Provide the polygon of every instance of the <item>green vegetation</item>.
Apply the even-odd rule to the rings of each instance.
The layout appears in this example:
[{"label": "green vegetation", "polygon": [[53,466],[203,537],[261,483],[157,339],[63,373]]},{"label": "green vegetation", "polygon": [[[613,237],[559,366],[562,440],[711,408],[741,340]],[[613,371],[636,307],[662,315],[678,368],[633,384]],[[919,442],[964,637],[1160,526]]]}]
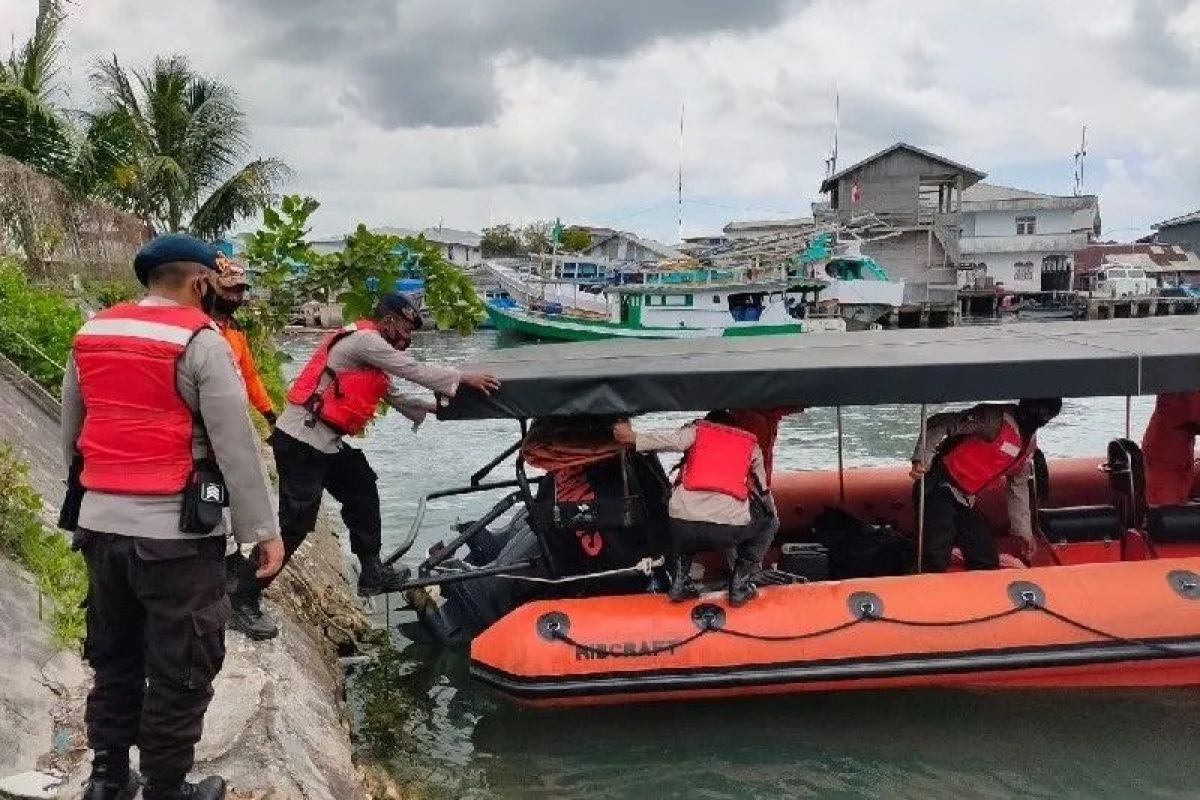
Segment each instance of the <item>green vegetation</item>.
[{"label": "green vegetation", "polygon": [[42,505],[40,497],[27,483],[27,466],[14,457],[7,447],[0,450],[0,552],[12,558],[32,573],[42,596],[48,601],[53,639],[56,646],[75,648],[82,642],[85,629],[85,616],[81,604],[87,591],[87,573],[83,558],[72,550],[65,536],[44,526],[39,515]]},{"label": "green vegetation", "polygon": [[591,245],[592,238],[591,234],[585,229],[576,226],[572,226],[563,231],[561,243],[562,249],[567,252],[580,252]]},{"label": "green vegetation", "polygon": [[[91,111],[75,112],[56,105],[61,93],[59,60],[64,48],[61,35],[66,16],[60,1],[42,1],[33,35],[0,61],[0,152],[61,181],[75,197],[102,200],[134,214],[156,231],[188,230],[204,238],[220,237],[237,221],[260,210],[288,169],[275,158],[242,162],[249,148],[246,121],[233,89],[194,71],[184,56],[156,57],[147,70],[126,70],[115,57],[97,62],[91,78],[99,97]],[[39,264],[49,250],[33,232],[38,223],[26,219],[23,240],[38,251],[25,254]]]},{"label": "green vegetation", "polygon": [[361,224],[347,236],[342,251],[325,255],[316,253],[307,242],[308,220],[320,205],[313,197],[285,196],[278,207],[264,209],[263,225],[248,238],[246,257],[256,277],[255,285],[263,298],[255,312],[266,332],[277,333],[287,324],[297,303],[303,298],[335,299],[343,305],[343,316],[349,321],[369,314],[381,293],[388,291],[400,277],[417,277],[425,279],[425,298],[440,327],[468,334],[484,316],[483,306],[470,280],[444,259],[439,248],[422,237],[402,237],[374,233]]},{"label": "green vegetation", "polygon": [[73,337],[83,322],[83,316],[77,306],[60,293],[33,285],[19,265],[12,261],[0,260],[0,351],[55,396],[59,396],[64,368]]},{"label": "green vegetation", "polygon": [[[481,248],[485,256],[511,257],[532,254],[542,254],[551,252],[553,248],[554,223],[547,221],[536,221],[519,228],[510,224],[501,224],[483,229]],[[568,252],[579,252],[591,244],[591,235],[586,229],[579,226],[570,226],[562,230],[558,250]]]}]

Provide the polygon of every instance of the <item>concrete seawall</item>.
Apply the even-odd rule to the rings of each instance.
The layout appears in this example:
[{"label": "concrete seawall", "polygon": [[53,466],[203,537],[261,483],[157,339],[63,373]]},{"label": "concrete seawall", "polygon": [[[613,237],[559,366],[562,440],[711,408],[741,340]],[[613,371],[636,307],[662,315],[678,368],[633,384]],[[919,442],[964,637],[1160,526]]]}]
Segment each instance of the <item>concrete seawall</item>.
[{"label": "concrete seawall", "polygon": [[[352,800],[365,797],[362,780],[354,764],[344,706],[342,675],[337,663],[338,652],[350,648],[368,624],[344,576],[344,556],[331,525],[324,519],[268,594],[268,606],[281,622],[281,636],[267,643],[253,643],[234,631],[227,635],[228,653],[197,754],[196,774],[219,773],[228,778],[235,797]],[[37,593],[29,576],[12,563],[0,560],[0,606],[6,610],[0,628],[0,706],[6,718],[20,721],[0,737],[0,779],[36,768],[66,777],[58,787],[58,797],[77,798],[89,768],[82,726],[83,702],[91,678],[74,653],[54,654],[44,625],[39,621]],[[30,465],[30,483],[43,496],[48,525],[57,517],[65,473],[58,445],[58,403],[6,360],[0,362],[0,441]]]}]

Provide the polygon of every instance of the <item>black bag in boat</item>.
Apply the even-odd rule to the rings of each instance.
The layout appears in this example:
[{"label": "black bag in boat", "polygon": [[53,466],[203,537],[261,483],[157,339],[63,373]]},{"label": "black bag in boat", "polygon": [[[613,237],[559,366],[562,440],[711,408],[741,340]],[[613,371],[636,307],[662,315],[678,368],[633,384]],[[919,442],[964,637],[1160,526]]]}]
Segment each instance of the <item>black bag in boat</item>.
[{"label": "black bag in boat", "polygon": [[914,559],[912,542],[890,526],[869,524],[849,513],[833,507],[826,507],[814,521],[810,539],[825,546],[828,551],[830,579],[899,575],[907,573]]},{"label": "black bag in boat", "polygon": [[[556,570],[560,575],[590,573],[631,566],[647,556],[663,552],[666,543],[668,484],[666,476],[656,458],[642,454],[622,454],[587,466],[583,476],[594,497],[583,501],[559,501],[553,475],[540,482],[531,515],[531,525],[544,537]],[[643,582],[645,577],[634,576]]]}]

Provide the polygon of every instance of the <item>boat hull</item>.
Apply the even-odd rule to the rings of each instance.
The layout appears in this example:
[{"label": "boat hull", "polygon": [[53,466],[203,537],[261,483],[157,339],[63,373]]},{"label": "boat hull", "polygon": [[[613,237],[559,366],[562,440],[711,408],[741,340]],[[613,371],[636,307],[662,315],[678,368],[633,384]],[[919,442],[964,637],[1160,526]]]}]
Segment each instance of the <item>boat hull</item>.
[{"label": "boat hull", "polygon": [[[479,636],[471,646],[473,676],[520,702],[553,707],[804,692],[929,686],[1035,688],[1167,686],[1200,684],[1200,594],[1186,588],[1200,572],[1200,557],[1058,567],[861,579],[763,588],[760,597],[742,608],[730,608],[721,593],[674,605],[661,594],[534,602],[516,609]],[[718,629],[701,632],[699,606],[719,618]],[[566,633],[547,633],[548,619]],[[1030,597],[1049,611],[1024,606]],[[863,618],[863,603],[870,605],[872,617]]]},{"label": "boat hull", "polygon": [[584,320],[563,315],[543,314],[531,314],[519,309],[510,309],[487,305],[486,309],[491,322],[497,330],[539,339],[566,341],[592,341],[618,338],[647,339],[713,338],[739,336],[791,334],[804,332],[801,324],[756,324],[734,325],[724,328],[639,328],[627,327],[600,320]]}]

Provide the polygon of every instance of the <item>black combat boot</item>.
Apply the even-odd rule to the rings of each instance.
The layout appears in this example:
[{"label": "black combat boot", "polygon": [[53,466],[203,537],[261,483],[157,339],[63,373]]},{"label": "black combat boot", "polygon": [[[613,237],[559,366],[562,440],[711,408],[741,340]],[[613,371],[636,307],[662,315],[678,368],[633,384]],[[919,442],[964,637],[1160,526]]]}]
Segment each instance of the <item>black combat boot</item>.
[{"label": "black combat boot", "polygon": [[738,559],[734,567],[728,590],[728,596],[729,604],[734,607],[740,607],[758,595],[754,579],[759,571],[759,566],[754,562]]},{"label": "black combat boot", "polygon": [[673,603],[697,598],[701,591],[690,575],[692,560],[691,556],[685,556],[677,555],[672,558],[672,579],[668,591],[668,597]]},{"label": "black combat boot", "polygon": [[362,568],[358,582],[358,594],[364,597],[399,591],[410,577],[410,570],[406,567],[402,567],[398,570],[390,566],[384,566],[378,557],[363,559],[361,564]]},{"label": "black combat boot", "polygon": [[233,629],[241,632],[251,639],[257,641],[270,640],[279,634],[278,624],[267,614],[262,609],[259,595],[235,595],[230,596],[232,611],[229,625]]},{"label": "black combat boot", "polygon": [[148,783],[143,792],[143,800],[223,800],[226,796],[226,782],[222,777],[212,776],[204,779],[197,784],[190,783],[185,780],[168,786],[164,786],[155,782]]},{"label": "black combat boot", "polygon": [[132,800],[140,786],[140,777],[129,768],[128,750],[95,751],[90,777],[83,789],[82,800]]}]

